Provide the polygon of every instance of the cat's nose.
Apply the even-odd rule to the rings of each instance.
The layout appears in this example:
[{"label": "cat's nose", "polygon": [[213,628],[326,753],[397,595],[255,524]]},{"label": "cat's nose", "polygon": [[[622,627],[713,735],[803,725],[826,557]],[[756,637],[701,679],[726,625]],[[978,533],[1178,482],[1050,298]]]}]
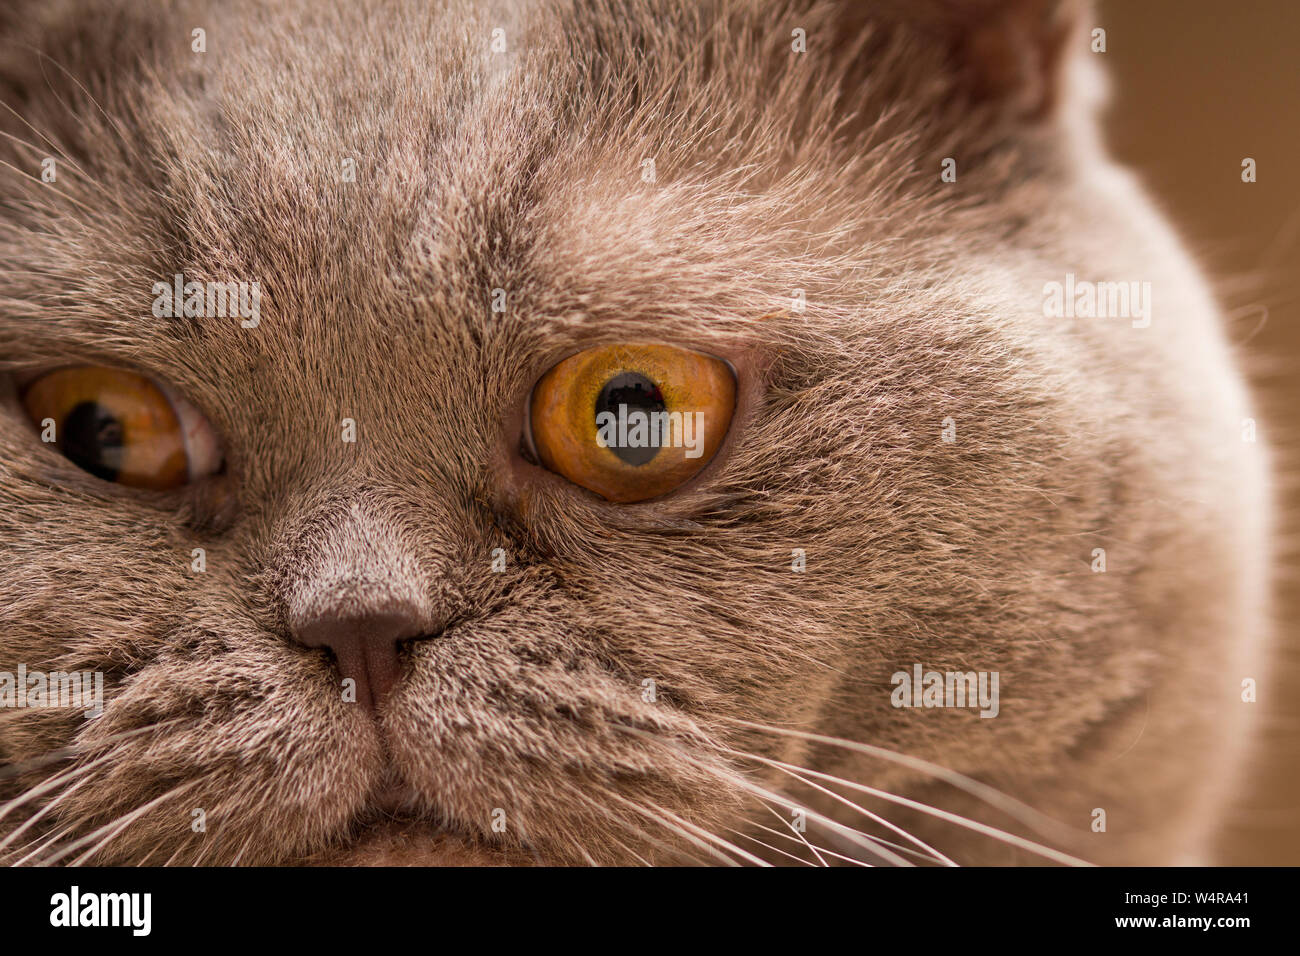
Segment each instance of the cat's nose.
[{"label": "cat's nose", "polygon": [[353,688],[343,687],[346,701],[348,689],[355,689],[355,702],[374,712],[401,677],[400,644],[422,635],[421,619],[415,612],[398,609],[357,614],[328,613],[295,621],[292,629],[294,638],[300,644],[314,648],[326,648],[333,652],[340,678],[356,681]]}]

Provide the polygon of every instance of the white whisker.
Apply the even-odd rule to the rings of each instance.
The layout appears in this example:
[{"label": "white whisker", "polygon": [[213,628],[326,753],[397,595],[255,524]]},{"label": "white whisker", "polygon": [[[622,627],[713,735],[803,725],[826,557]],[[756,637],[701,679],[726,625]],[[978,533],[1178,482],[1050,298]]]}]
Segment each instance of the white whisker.
[{"label": "white whisker", "polygon": [[1071,833],[1070,828],[1022,802],[977,780],[929,761],[868,744],[802,731],[772,726],[739,719],[728,719],[732,723],[760,731],[790,736],[813,742],[839,747],[882,759],[919,771],[953,786],[1008,814],[1043,835],[1052,835],[1055,840]]},{"label": "white whisker", "polygon": [[788,858],[802,865],[815,867],[816,864],[788,852],[748,834],[734,828],[728,827],[723,828],[729,832],[742,839],[748,840],[775,853]]},{"label": "white whisker", "polygon": [[1092,866],[1084,860],[997,828],[914,800],[861,784],[819,772],[784,764],[778,761],[778,765],[848,787],[858,791],[935,817],[1066,865],[1077,866]]},{"label": "white whisker", "polygon": [[765,802],[761,801],[767,810],[794,833],[813,854],[823,867],[828,865],[825,860],[818,851],[807,839],[805,835],[791,822],[787,820],[778,813],[775,808]]},{"label": "white whisker", "polygon": [[958,866],[955,862],[928,844],[887,819],[852,802],[840,794],[807,779],[780,762],[736,751],[732,751],[738,756],[747,757],[773,767],[851,808],[856,810],[874,821],[913,843],[936,860],[946,866]]}]

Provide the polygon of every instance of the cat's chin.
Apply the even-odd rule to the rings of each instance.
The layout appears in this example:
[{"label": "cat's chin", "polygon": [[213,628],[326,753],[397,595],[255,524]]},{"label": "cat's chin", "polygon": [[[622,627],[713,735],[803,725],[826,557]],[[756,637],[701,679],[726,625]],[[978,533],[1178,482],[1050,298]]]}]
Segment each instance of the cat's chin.
[{"label": "cat's chin", "polygon": [[517,854],[467,838],[419,813],[419,796],[391,775],[371,794],[368,810],[348,840],[326,850],[289,862],[294,865],[329,866],[502,866],[533,862],[530,858],[518,859]]},{"label": "cat's chin", "polygon": [[350,843],[297,860],[290,861],[292,865],[327,866],[502,866],[528,864],[534,861],[500,849],[482,846],[459,836],[432,822],[392,819],[372,824],[363,828]]}]

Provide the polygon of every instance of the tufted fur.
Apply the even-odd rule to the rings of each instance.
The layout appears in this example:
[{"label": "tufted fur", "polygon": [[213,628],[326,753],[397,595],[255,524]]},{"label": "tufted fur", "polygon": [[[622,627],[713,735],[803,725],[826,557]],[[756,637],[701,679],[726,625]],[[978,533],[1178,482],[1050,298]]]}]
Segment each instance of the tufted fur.
[{"label": "tufted fur", "polygon": [[[752,792],[759,786],[869,833],[870,820],[756,758],[781,761],[927,802],[1104,863],[1198,859],[1243,743],[1239,694],[1264,637],[1268,587],[1268,495],[1263,446],[1240,441],[1249,406],[1203,280],[1130,178],[1107,160],[1095,137],[1096,92],[1076,5],[1020,0],[842,3],[644,0],[526,3],[349,2],[12,3],[0,26],[0,369],[23,370],[73,362],[128,366],[168,382],[207,414],[226,444],[227,472],[177,493],[134,492],[99,481],[40,444],[10,396],[0,418],[0,668],[104,669],[111,688],[102,718],[35,710],[0,711],[4,795],[3,858],[208,863],[390,859],[345,848],[366,824],[390,814],[428,842],[422,860],[661,861],[728,853],[705,832],[754,850],[731,830],[777,823]],[[522,410],[533,382],[560,358],[596,343],[668,341],[730,359],[741,380],[737,416],[719,457],[678,493],[636,506],[605,503],[521,457]],[[293,615],[401,599],[417,603],[433,636],[407,649],[407,677],[375,720],[340,700],[330,659],[287,640]],[[189,279],[257,280],[265,292],[258,329],[227,319],[153,319],[150,285],[179,271]],[[1001,714],[892,708],[890,675],[917,662],[934,669],[999,671]],[[1044,318],[1042,285],[1065,277],[1151,281],[1155,320]],[[946,822],[843,790],[962,863],[1038,858]],[[1060,822],[1037,829],[921,768],[748,723],[868,743],[971,776]],[[59,159],[57,183],[39,182],[43,157]],[[942,158],[957,159],[957,182],[939,182]],[[192,28],[206,29],[207,53],[190,51]],[[1107,549],[1107,573],[1091,572],[1093,548]],[[1105,834],[1088,832],[1096,807],[1109,815]],[[340,441],[342,418],[357,422],[357,443]],[[806,30],[808,53],[791,52],[793,28]],[[189,570],[194,547],[206,549],[206,573]],[[824,826],[822,844],[853,854]]]}]

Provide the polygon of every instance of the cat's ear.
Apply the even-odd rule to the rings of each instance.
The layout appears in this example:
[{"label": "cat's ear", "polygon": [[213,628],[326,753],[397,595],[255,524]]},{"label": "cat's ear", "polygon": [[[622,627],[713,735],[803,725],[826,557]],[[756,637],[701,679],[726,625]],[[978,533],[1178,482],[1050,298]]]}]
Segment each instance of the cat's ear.
[{"label": "cat's ear", "polygon": [[1080,0],[885,0],[884,6],[889,7],[921,37],[930,37],[944,47],[955,91],[976,104],[992,104],[1006,115],[1031,122],[1048,117],[1061,103],[1071,42],[1079,38],[1088,4]]},{"label": "cat's ear", "polygon": [[[0,130],[24,138],[36,137],[70,156],[84,156],[86,143],[99,136],[86,122],[103,118],[113,129],[118,127],[101,104],[113,98],[112,89],[137,81],[143,75],[158,75],[156,51],[174,48],[189,49],[188,26],[172,22],[172,4],[136,3],[129,0],[71,0],[65,3],[51,3],[46,0],[0,0]],[[172,86],[188,81],[188,75],[164,74]],[[27,126],[32,121],[40,128],[38,134]]]},{"label": "cat's ear", "polygon": [[[911,94],[942,100],[947,107],[970,108],[1017,123],[1035,123],[1052,117],[1062,105],[1071,61],[1086,50],[1084,28],[1091,0],[871,0],[838,0],[832,7],[837,36],[832,46],[836,55],[858,60],[856,67],[848,65],[844,76],[864,78],[872,73],[878,86],[880,62],[889,61],[895,73],[903,73]],[[852,99],[853,91],[845,89],[846,99]]]}]

